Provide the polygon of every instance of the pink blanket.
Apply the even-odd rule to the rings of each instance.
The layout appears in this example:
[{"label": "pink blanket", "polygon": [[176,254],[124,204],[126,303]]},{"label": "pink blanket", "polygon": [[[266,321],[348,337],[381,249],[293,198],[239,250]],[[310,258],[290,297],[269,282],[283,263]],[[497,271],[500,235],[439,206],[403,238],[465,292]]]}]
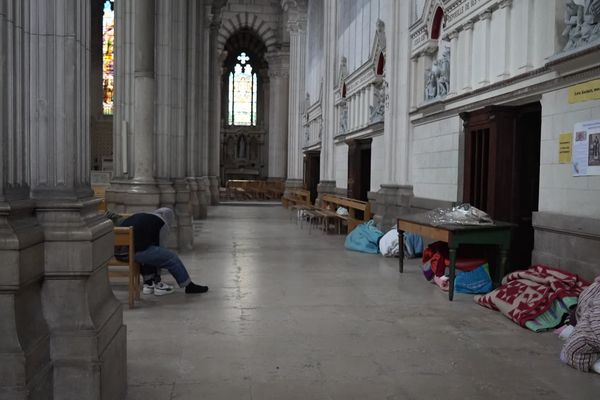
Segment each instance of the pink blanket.
[{"label": "pink blanket", "polygon": [[526,270],[516,271],[507,275],[503,280],[503,285],[486,295],[475,296],[475,301],[482,306],[501,312],[514,322],[522,326],[527,322],[536,318],[548,310],[556,299],[562,299],[568,297],[577,297],[589,283],[581,279],[578,275],[541,265],[535,265]]}]

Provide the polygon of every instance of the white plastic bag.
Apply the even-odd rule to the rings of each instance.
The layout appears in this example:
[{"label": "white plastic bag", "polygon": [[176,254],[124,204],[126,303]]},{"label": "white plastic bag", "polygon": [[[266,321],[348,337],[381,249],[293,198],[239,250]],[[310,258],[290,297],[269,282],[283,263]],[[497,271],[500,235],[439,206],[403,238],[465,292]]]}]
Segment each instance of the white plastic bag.
[{"label": "white plastic bag", "polygon": [[348,216],[348,209],[345,208],[340,206],[336,211],[336,214],[342,216]]}]

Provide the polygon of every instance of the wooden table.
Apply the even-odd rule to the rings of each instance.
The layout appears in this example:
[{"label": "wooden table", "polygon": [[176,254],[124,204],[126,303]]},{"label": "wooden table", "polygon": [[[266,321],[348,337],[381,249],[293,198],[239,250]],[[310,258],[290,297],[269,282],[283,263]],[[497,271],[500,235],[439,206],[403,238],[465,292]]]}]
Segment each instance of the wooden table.
[{"label": "wooden table", "polygon": [[458,225],[452,224],[433,226],[425,214],[412,214],[397,219],[397,227],[399,238],[399,271],[403,274],[404,248],[404,231],[410,232],[439,241],[448,243],[450,260],[449,295],[449,300],[453,300],[454,289],[456,254],[460,244],[493,245],[498,245],[500,260],[495,282],[499,282],[504,275],[510,247],[511,231],[514,225],[506,222],[495,221],[494,225]]}]

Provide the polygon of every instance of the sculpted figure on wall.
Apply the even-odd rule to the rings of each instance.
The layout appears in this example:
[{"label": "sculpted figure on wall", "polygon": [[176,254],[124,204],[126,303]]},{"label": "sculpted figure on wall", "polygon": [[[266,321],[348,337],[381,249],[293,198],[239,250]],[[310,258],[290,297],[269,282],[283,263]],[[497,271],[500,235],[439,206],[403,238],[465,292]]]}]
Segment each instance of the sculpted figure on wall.
[{"label": "sculpted figure on wall", "polygon": [[342,134],[346,133],[347,129],[348,117],[348,106],[345,102],[341,104],[340,109],[340,118],[339,133]]},{"label": "sculpted figure on wall", "polygon": [[574,0],[570,0],[565,6],[564,20],[565,26],[562,35],[567,38],[567,42],[563,50],[564,51],[572,50],[592,43],[600,39],[600,0],[586,0],[584,5],[577,4]]},{"label": "sculpted figure on wall", "polygon": [[382,81],[374,86],[373,99],[373,105],[369,107],[370,111],[370,122],[372,123],[379,122],[384,120],[385,110],[385,87]]},{"label": "sculpted figure on wall", "polygon": [[444,46],[442,57],[433,61],[431,69],[427,69],[425,73],[425,100],[428,101],[444,97],[449,93],[450,70],[450,48]]}]

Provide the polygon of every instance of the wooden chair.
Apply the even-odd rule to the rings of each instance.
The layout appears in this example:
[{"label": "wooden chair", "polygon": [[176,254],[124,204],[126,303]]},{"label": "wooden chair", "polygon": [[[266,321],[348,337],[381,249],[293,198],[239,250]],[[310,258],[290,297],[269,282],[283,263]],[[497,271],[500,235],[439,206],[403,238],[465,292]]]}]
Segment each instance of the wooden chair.
[{"label": "wooden chair", "polygon": [[114,257],[108,262],[109,272],[109,278],[114,277],[128,277],[128,300],[129,308],[133,308],[135,300],[140,298],[140,275],[139,264],[135,262],[134,258],[135,254],[133,227],[114,227],[114,246],[126,246],[128,249],[128,262],[120,261]]}]

